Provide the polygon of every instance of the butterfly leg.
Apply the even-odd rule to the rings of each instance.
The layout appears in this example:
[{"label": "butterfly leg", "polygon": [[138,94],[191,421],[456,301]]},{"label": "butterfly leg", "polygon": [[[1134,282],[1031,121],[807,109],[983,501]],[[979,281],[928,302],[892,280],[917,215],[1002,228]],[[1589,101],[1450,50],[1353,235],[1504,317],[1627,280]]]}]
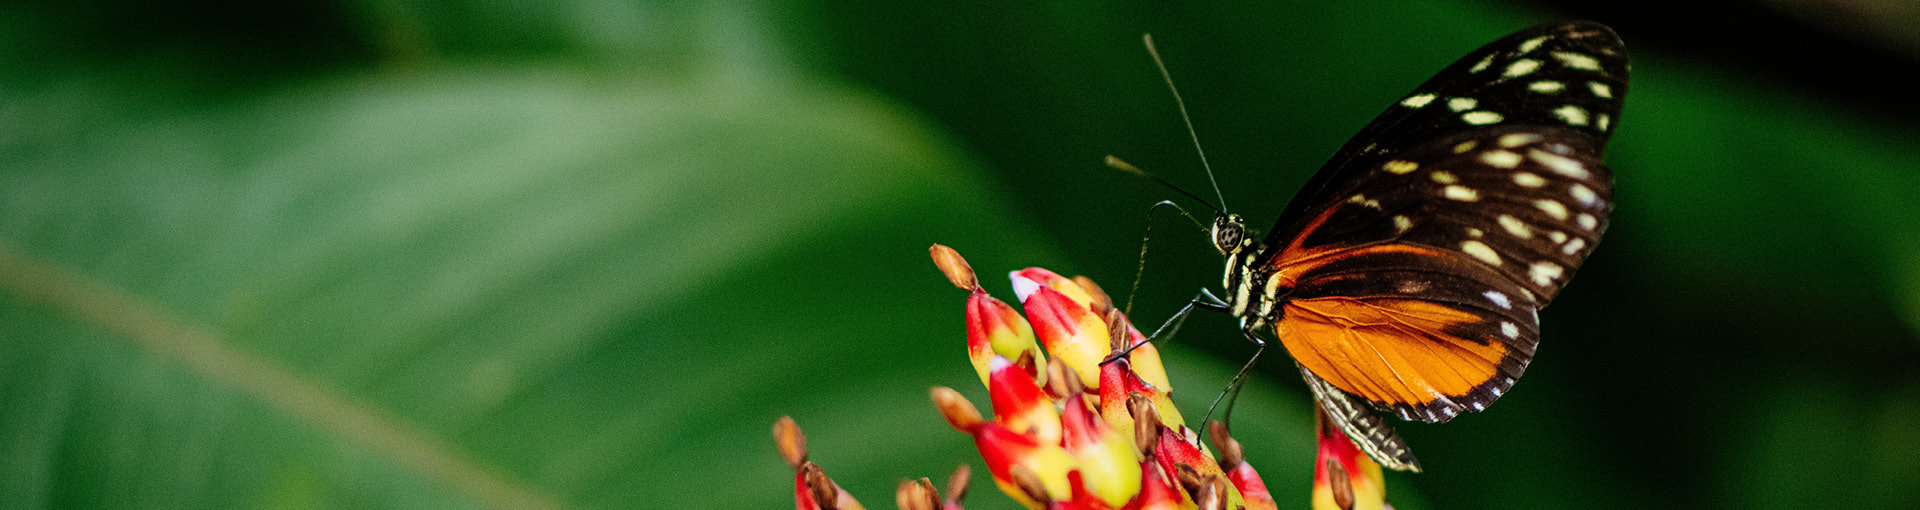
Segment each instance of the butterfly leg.
[{"label": "butterfly leg", "polygon": [[[1227,304],[1211,294],[1208,290],[1203,288],[1194,298],[1148,336],[1149,342],[1166,338],[1171,338],[1181,327],[1186,319],[1195,308],[1219,312],[1227,312],[1231,310]],[[1104,365],[1127,356],[1141,344],[1135,344],[1102,360],[1101,364]]]},{"label": "butterfly leg", "polygon": [[1201,423],[1206,423],[1224,398],[1228,404],[1223,411],[1222,425],[1230,425],[1230,419],[1234,404],[1237,400],[1237,395],[1244,386],[1247,376],[1267,346],[1267,342],[1259,337],[1251,330],[1243,330],[1243,334],[1248,340],[1256,345],[1256,351],[1238,372],[1225,389],[1215,398]]}]

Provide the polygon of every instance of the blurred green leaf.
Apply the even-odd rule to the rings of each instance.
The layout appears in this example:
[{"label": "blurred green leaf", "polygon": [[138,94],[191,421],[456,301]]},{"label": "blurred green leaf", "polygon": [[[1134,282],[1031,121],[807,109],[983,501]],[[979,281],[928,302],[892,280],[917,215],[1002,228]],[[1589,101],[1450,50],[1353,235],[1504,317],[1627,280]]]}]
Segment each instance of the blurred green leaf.
[{"label": "blurred green leaf", "polygon": [[[921,403],[926,385],[973,378],[951,350],[921,348],[960,339],[958,297],[924,259],[934,240],[1032,261],[1046,253],[1001,214],[948,145],[887,105],[840,90],[806,84],[772,87],[717,78],[679,84],[536,68],[350,79],[192,113],[151,116],[108,111],[88,126],[38,131],[15,124],[0,164],[0,239],[37,263],[63,267],[211,336],[207,337],[449,448],[453,454],[557,500],[599,506],[722,503],[764,505],[788,496],[782,491],[711,491],[712,476],[729,473],[758,488],[782,485],[766,430],[781,412],[883,421],[895,434],[848,451],[904,452],[934,436],[952,452],[964,448]],[[410,453],[369,449],[368,436],[300,416],[301,401],[207,373],[220,371],[107,330],[73,305],[34,299],[18,287],[34,274],[0,274],[14,290],[0,295],[0,409],[0,495],[4,506],[153,507],[410,507],[478,504],[405,464]],[[16,105],[16,111],[59,110],[75,98],[57,97]],[[862,384],[907,389],[904,395],[868,398]],[[909,473],[864,477],[882,485]]]}]

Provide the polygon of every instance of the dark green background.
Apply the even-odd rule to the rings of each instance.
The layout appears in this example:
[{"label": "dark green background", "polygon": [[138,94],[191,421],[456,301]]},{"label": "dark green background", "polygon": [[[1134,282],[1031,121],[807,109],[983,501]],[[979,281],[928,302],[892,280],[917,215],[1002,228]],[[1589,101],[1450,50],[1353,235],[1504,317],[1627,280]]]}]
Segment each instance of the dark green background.
[{"label": "dark green background", "polygon": [[[1131,281],[1147,204],[1175,194],[1099,165],[1111,153],[1207,195],[1189,139],[1138,38],[1152,31],[1185,95],[1230,207],[1264,225],[1329,153],[1380,110],[1460,54],[1511,31],[1554,18],[1592,17],[1620,28],[1635,58],[1632,91],[1607,160],[1616,170],[1618,208],[1606,241],[1544,318],[1543,343],[1526,379],[1489,411],[1444,424],[1401,427],[1429,472],[1389,476],[1389,499],[1399,508],[1912,508],[1920,502],[1920,119],[1912,96],[1913,44],[1888,33],[1829,23],[1783,3],[1710,2],[1686,17],[1649,5],[1468,2],[1194,4],[1187,2],[842,2],[394,1],[261,3],[216,0],[94,1],[0,5],[0,248],[84,279],[80,294],[127,296],[287,375],[551,500],[592,508],[778,508],[790,505],[790,473],[772,451],[770,424],[792,414],[811,437],[815,460],[873,508],[890,508],[894,483],[978,462],[967,439],[942,423],[925,399],[929,385],[951,385],[986,403],[963,356],[963,293],[945,284],[925,257],[932,242],[958,247],[1002,299],[1012,299],[1003,272],[1035,265],[1092,277],[1117,294]],[[81,310],[22,292],[18,269],[0,286],[0,508],[462,508],[494,505],[351,428],[330,427],[285,397],[141,342]],[[1303,385],[1277,350],[1235,414],[1235,427],[1285,509],[1306,507],[1311,433]],[[1218,278],[1220,260],[1201,235],[1164,216],[1134,316],[1151,323]],[[1197,316],[1166,350],[1190,420],[1249,351],[1225,316]],[[1012,508],[980,475],[971,508]]]}]

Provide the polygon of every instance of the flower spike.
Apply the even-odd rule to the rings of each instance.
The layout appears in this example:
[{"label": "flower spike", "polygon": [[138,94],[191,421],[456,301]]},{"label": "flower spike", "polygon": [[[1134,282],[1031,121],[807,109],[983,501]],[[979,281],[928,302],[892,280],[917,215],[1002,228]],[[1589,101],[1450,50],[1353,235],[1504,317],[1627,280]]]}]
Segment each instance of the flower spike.
[{"label": "flower spike", "polygon": [[[1030,268],[1010,273],[1020,310],[988,294],[965,259],[947,246],[933,245],[928,253],[951,284],[968,292],[966,315],[968,356],[987,392],[993,413],[991,418],[951,387],[933,387],[929,394],[944,421],[972,439],[996,488],[1028,508],[1038,510],[1272,510],[1277,507],[1264,481],[1246,459],[1246,450],[1216,421],[1205,427],[1212,449],[1186,424],[1170,398],[1171,386],[1156,349],[1096,283],[1084,277],[1066,278],[1045,269]],[[1383,510],[1381,469],[1322,414],[1317,430],[1320,445],[1311,501],[1316,510]],[[790,418],[782,418],[773,426],[777,450],[793,472],[796,510],[862,510],[861,506],[808,457],[805,437]],[[945,499],[928,478],[911,478],[898,483],[894,499],[902,510],[960,510],[973,469],[962,464],[947,482]]]}]

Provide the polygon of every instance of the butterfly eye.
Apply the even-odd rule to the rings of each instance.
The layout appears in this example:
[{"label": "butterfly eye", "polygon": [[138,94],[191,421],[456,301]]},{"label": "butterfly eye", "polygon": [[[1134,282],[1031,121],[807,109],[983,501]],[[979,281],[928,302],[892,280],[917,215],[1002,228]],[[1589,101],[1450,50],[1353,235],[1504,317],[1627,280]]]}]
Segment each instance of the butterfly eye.
[{"label": "butterfly eye", "polygon": [[1214,223],[1212,233],[1213,241],[1219,251],[1223,254],[1231,254],[1240,250],[1245,235],[1243,222],[1236,214],[1217,217]]}]

